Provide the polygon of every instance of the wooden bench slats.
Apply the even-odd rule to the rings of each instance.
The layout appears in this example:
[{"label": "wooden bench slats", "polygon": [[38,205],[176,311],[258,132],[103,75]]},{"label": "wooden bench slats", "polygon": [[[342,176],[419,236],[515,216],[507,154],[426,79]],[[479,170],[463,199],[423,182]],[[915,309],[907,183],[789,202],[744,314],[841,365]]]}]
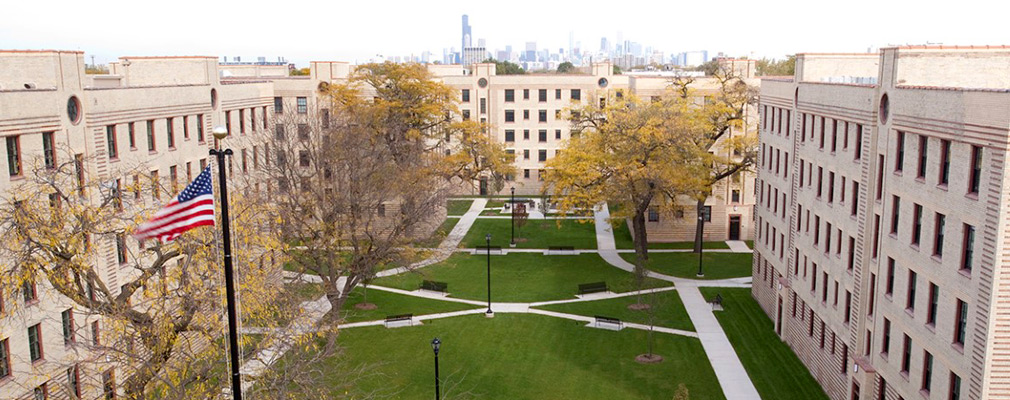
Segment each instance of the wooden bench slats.
[{"label": "wooden bench slats", "polygon": [[586,294],[590,293],[605,292],[609,290],[605,282],[594,282],[596,283],[579,284],[579,294]]}]

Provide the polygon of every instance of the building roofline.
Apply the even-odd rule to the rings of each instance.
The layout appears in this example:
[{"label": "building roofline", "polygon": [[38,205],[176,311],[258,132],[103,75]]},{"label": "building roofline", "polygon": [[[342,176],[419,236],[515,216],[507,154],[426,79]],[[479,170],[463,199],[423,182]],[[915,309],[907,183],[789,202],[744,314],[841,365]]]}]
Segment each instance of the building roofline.
[{"label": "building roofline", "polygon": [[817,56],[875,56],[875,57],[880,55],[877,53],[857,53],[835,52],[801,52],[796,54],[796,56],[806,56],[810,55]]},{"label": "building roofline", "polygon": [[5,50],[0,48],[0,53],[63,53],[84,54],[84,51],[74,50],[67,50],[45,49],[30,50],[26,49],[23,50],[19,49],[9,49]]},{"label": "building roofline", "polygon": [[781,76],[763,76],[755,77],[761,80],[777,81],[784,82],[793,82],[795,77],[787,75],[783,75]]},{"label": "building roofline", "polygon": [[217,60],[219,57],[211,56],[197,56],[192,56],[123,56],[119,57],[120,60],[129,59],[137,60],[152,59],[213,59]]},{"label": "building roofline", "polygon": [[970,92],[980,92],[1003,93],[1010,93],[1010,89],[1000,88],[984,88],[962,87],[933,86],[923,85],[896,85],[896,89],[915,90],[951,91]]},{"label": "building roofline", "polygon": [[1010,50],[1010,45],[903,45],[897,46],[882,47],[881,49],[892,49],[937,50]]},{"label": "building roofline", "polygon": [[318,60],[314,61],[310,61],[310,65],[312,63],[334,63],[345,64],[349,64],[349,62],[347,61],[329,61]]}]

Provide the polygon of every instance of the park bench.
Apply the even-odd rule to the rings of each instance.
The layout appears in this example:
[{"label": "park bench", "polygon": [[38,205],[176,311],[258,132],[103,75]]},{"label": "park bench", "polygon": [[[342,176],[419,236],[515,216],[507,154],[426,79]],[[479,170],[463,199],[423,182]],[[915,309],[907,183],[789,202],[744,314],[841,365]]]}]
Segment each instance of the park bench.
[{"label": "park bench", "polygon": [[623,328],[623,324],[621,320],[616,318],[597,315],[595,317],[594,315],[596,327],[599,328],[613,330],[619,330]]},{"label": "park bench", "polygon": [[385,316],[385,326],[388,328],[403,326],[411,326],[412,322],[413,314],[401,314],[397,315]]},{"label": "park bench", "polygon": [[550,246],[547,251],[545,255],[576,255],[578,254],[575,250],[574,246]]},{"label": "park bench", "polygon": [[425,290],[439,292],[443,293],[447,292],[447,283],[427,280],[423,280],[420,286],[420,289]]},{"label": "park bench", "polygon": [[579,294],[581,295],[593,293],[604,292],[608,291],[608,288],[605,282],[595,282],[593,283],[580,284],[578,288],[579,290]]},{"label": "park bench", "polygon": [[722,304],[723,299],[721,296],[721,294],[717,294],[710,303],[713,309],[716,310],[721,310],[723,309]]}]

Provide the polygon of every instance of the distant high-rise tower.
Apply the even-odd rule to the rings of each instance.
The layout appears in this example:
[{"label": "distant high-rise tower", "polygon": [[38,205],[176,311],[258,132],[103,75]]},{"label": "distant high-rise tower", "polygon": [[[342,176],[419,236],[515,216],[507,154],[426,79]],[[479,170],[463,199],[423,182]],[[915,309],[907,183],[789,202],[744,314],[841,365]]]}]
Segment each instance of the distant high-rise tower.
[{"label": "distant high-rise tower", "polygon": [[471,28],[468,22],[468,15],[464,14],[462,17],[462,44],[461,48],[464,49],[471,47]]}]

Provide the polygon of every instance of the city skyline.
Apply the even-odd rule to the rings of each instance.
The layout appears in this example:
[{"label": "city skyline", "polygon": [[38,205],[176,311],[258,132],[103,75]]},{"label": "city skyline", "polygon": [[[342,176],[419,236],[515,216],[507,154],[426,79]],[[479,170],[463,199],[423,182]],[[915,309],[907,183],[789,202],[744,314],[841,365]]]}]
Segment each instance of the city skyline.
[{"label": "city skyline", "polygon": [[[521,2],[494,8],[453,1],[435,7],[422,3],[395,3],[396,14],[384,13],[392,4],[348,4],[329,12],[325,3],[310,1],[299,7],[273,8],[265,15],[262,9],[189,1],[174,3],[172,8],[158,9],[114,1],[107,7],[98,8],[82,3],[60,1],[46,13],[45,25],[31,18],[11,19],[0,30],[0,48],[82,50],[99,63],[130,55],[192,55],[239,56],[253,61],[260,55],[272,61],[281,56],[301,67],[314,60],[364,62],[384,56],[420,56],[426,51],[441,59],[442,51],[460,45],[460,16],[469,14],[473,44],[484,38],[489,52],[509,46],[520,50],[526,42],[536,42],[538,48],[556,50],[569,47],[569,34],[587,50],[597,51],[602,37],[615,41],[619,32],[624,40],[636,41],[668,55],[683,51],[708,50],[710,54],[778,58],[799,52],[861,52],[890,45],[939,43],[985,45],[1010,43],[1010,33],[1000,29],[1000,17],[1010,6],[972,1],[942,12],[904,4],[858,1],[835,7],[803,5],[802,12],[789,1],[748,8],[745,2],[731,2],[717,10],[700,4],[662,4],[639,7],[597,7]],[[38,11],[32,3],[8,4],[10,15],[32,15]],[[866,25],[890,27],[882,31],[857,29]],[[132,17],[138,13],[157,14],[158,18]],[[989,12],[981,14],[971,12],[984,6]],[[773,23],[779,18],[792,22],[788,25]],[[758,30],[763,34],[746,34],[747,28]],[[318,23],[305,23],[313,17]]]}]

